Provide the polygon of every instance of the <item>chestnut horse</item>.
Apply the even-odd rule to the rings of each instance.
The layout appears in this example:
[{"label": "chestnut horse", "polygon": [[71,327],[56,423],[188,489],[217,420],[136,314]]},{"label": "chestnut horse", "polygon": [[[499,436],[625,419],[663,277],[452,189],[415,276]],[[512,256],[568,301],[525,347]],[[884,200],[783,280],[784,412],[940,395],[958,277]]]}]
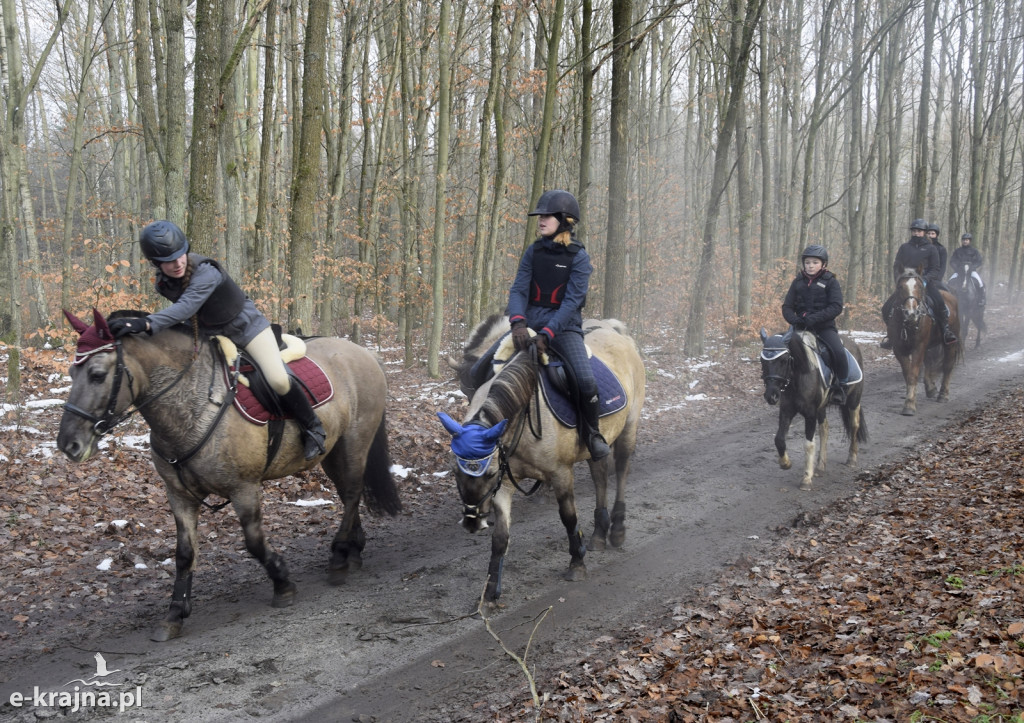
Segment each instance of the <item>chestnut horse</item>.
[{"label": "chestnut horse", "polygon": [[[900,363],[906,387],[903,415],[912,416],[916,414],[917,383],[923,372],[926,396],[940,402],[948,401],[950,381],[954,367],[962,358],[962,345],[960,341],[954,344],[944,344],[941,330],[928,312],[925,282],[919,270],[907,268],[896,281],[896,308],[886,324],[894,355]],[[960,332],[957,298],[943,289],[941,294],[949,310],[949,327],[959,338]],[[936,376],[941,372],[941,385],[936,386]]]},{"label": "chestnut horse", "polygon": [[198,514],[208,494],[229,500],[241,523],[247,550],[262,563],[274,586],[273,607],[291,606],[296,591],[283,558],[266,543],[261,524],[260,483],[321,465],[334,483],[345,510],[332,546],[327,578],[331,584],[343,584],[349,571],[360,569],[365,538],[358,511],[361,498],[371,512],[395,514],[402,508],[391,473],[385,426],[386,378],[373,353],[341,338],[310,338],[306,354],[323,370],[335,394],[316,409],[327,433],[325,454],[306,462],[301,434],[294,423],[286,424],[275,453],[268,443],[269,428],[248,422],[231,401],[235,394],[211,341],[197,342],[189,328],[178,326],[151,336],[142,333],[115,340],[104,317],[95,310],[92,326],[64,312],[80,336],[75,360],[71,368],[72,385],[59,428],[57,447],[76,463],[93,457],[100,438],[137,410],[150,426],[152,461],[164,482],[177,529],[176,574],[169,611],[150,637],[158,643],[178,636],[192,608],[192,582],[197,558]]}]

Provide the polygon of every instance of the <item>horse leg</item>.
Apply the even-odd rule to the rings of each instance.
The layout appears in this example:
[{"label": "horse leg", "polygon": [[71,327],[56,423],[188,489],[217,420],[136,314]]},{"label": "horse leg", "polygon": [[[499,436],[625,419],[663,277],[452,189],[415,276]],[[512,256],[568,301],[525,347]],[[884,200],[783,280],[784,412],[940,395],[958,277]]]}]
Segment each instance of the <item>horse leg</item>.
[{"label": "horse leg", "polygon": [[150,639],[156,642],[164,642],[180,636],[184,619],[191,614],[191,589],[196,561],[198,512],[199,502],[191,497],[177,494],[167,483],[167,491],[176,525],[176,574],[170,606],[164,618],[150,634]]},{"label": "horse leg", "polygon": [[607,537],[611,524],[609,513],[607,507],[608,465],[607,457],[598,461],[588,460],[588,464],[595,489],[594,530],[589,542],[590,549],[601,550],[606,549]]},{"label": "horse leg", "polygon": [[587,573],[584,558],[586,551],[586,545],[579,527],[574,495],[572,471],[570,467],[568,474],[562,474],[549,481],[555,492],[559,507],[559,515],[568,536],[569,548],[571,558],[568,570],[564,573],[563,578],[569,581],[577,581],[586,579]]},{"label": "horse leg", "polygon": [[493,607],[502,593],[502,584],[503,564],[508,549],[511,518],[511,494],[504,485],[493,497],[494,525],[491,538],[491,555],[488,567],[488,574],[482,602]]},{"label": "horse leg", "polygon": [[819,433],[817,463],[815,470],[815,475],[825,475],[827,464],[827,446],[829,435],[829,426],[825,408],[819,414],[818,431]]},{"label": "horse leg", "polygon": [[625,494],[627,481],[630,467],[632,452],[635,447],[635,434],[633,443],[629,448],[628,453],[620,451],[616,445],[616,497],[611,516],[611,529],[609,541],[613,547],[621,547],[625,539],[625,517],[626,511]]},{"label": "horse leg", "polygon": [[804,472],[801,484],[799,489],[806,490],[810,490],[813,486],[813,473],[815,462],[815,438],[818,424],[817,417],[813,414],[805,417],[805,461]]},{"label": "horse leg", "polygon": [[916,396],[921,360],[914,358],[918,356],[918,352],[915,351],[911,357],[900,357],[899,359],[903,372],[906,389],[904,405],[903,409],[901,413],[905,416],[914,416],[916,413]]},{"label": "horse leg", "polygon": [[777,432],[774,438],[774,442],[778,455],[778,461],[781,469],[786,470],[790,469],[792,464],[787,452],[786,444],[786,440],[794,415],[794,414],[780,407],[780,412]]},{"label": "horse leg", "polygon": [[293,604],[296,590],[295,584],[290,581],[286,564],[282,556],[271,548],[266,542],[262,528],[262,514],[260,502],[260,486],[256,483],[244,483],[232,498],[231,502],[242,527],[246,548],[251,555],[262,564],[273,584],[274,592],[271,605],[276,608],[288,607]]},{"label": "horse leg", "polygon": [[344,444],[340,441],[322,461],[322,467],[333,482],[343,505],[343,518],[331,545],[331,557],[328,569],[328,584],[339,585],[346,583],[348,572],[360,570],[362,566],[361,553],[365,546],[365,533],[362,527],[359,509],[360,500],[363,493],[363,470],[354,468],[348,464],[344,454]]}]

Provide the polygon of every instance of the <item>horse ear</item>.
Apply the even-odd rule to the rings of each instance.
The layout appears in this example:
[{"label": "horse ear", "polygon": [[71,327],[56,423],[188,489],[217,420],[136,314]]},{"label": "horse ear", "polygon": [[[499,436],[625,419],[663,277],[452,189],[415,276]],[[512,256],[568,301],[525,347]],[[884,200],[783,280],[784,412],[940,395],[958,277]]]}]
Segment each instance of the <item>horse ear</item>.
[{"label": "horse ear", "polygon": [[760,337],[762,341],[762,343],[766,343],[768,336],[766,330],[763,326],[760,330]]},{"label": "horse ear", "polygon": [[461,434],[463,430],[461,425],[446,414],[442,412],[438,412],[437,415],[445,429],[448,431],[451,436],[455,437]]},{"label": "horse ear", "polygon": [[503,433],[508,423],[508,419],[503,419],[495,425],[487,430],[487,431],[484,435],[484,439],[489,442],[497,441]]},{"label": "horse ear", "polygon": [[96,308],[93,308],[94,324],[101,339],[112,339],[114,338],[105,318]]},{"label": "horse ear", "polygon": [[62,309],[65,316],[68,321],[79,335],[83,334],[88,329],[88,325],[66,309]]},{"label": "horse ear", "polygon": [[794,329],[791,325],[782,337],[782,342],[787,345],[794,334]]}]

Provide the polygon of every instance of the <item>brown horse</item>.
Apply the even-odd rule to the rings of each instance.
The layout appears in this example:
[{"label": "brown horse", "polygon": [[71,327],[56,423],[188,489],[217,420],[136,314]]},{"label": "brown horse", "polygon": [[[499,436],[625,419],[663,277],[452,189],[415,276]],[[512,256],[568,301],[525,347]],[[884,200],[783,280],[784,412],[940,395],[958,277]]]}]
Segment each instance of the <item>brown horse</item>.
[{"label": "brown horse", "polygon": [[169,611],[150,637],[157,642],[180,636],[183,622],[192,610],[191,589],[196,562],[198,512],[209,494],[229,500],[240,520],[247,550],[262,563],[274,586],[273,607],[291,606],[296,591],[283,558],[266,543],[261,524],[260,483],[321,465],[334,484],[345,509],[341,525],[331,545],[329,583],[342,584],[350,570],[360,569],[365,537],[358,513],[361,497],[374,513],[396,514],[402,508],[391,473],[385,426],[386,378],[373,353],[338,337],[309,339],[306,355],[322,369],[334,390],[334,396],[316,410],[327,433],[326,454],[306,462],[299,428],[291,421],[285,426],[279,446],[268,445],[268,427],[247,422],[232,402],[235,391],[211,342],[196,344],[190,331],[178,326],[153,336],[131,335],[115,341],[103,316],[95,310],[93,327],[64,312],[80,336],[75,361],[71,368],[72,386],[60,425],[56,446],[76,463],[93,456],[99,438],[137,410],[151,427],[152,460],[164,481],[177,529],[176,574]]},{"label": "brown horse", "polygon": [[[903,415],[912,416],[916,414],[917,383],[923,372],[926,396],[940,402],[948,401],[950,381],[953,369],[962,357],[962,343],[943,344],[941,331],[928,312],[926,299],[925,280],[917,269],[905,269],[896,282],[896,309],[887,322],[888,333],[893,345],[893,352],[901,366],[906,387]],[[949,326],[958,337],[960,333],[957,299],[947,291],[941,290],[941,294],[949,310]],[[941,386],[936,386],[936,377],[941,372]]]},{"label": "brown horse", "polygon": [[[548,484],[558,501],[560,517],[569,539],[570,565],[564,576],[568,581],[586,578],[584,559],[587,547],[579,527],[574,494],[574,464],[587,459],[596,491],[595,527],[589,543],[592,549],[621,546],[625,537],[625,488],[645,394],[645,370],[634,341],[616,320],[585,321],[586,343],[618,378],[626,398],[623,408],[600,418],[600,431],[613,450],[617,483],[615,503],[610,518],[607,509],[608,457],[595,463],[574,429],[560,424],[538,390],[540,369],[532,349],[512,354],[497,374],[471,393],[472,397],[463,425],[442,414],[441,421],[453,437],[452,448],[456,456],[455,475],[463,507],[463,527],[472,533],[486,528],[492,510],[495,518],[484,602],[492,606],[501,594],[503,561],[508,548],[512,498],[516,489],[528,494],[538,489],[524,490],[517,481],[527,477]],[[468,368],[510,328],[506,317],[496,315],[481,323],[472,336],[459,369],[464,384],[471,378]]]}]

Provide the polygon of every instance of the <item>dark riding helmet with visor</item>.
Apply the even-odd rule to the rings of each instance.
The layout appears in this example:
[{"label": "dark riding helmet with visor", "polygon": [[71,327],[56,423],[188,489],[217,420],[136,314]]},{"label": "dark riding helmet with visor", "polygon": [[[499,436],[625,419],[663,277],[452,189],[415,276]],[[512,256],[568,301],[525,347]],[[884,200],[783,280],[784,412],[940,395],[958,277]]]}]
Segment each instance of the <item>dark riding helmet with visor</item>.
[{"label": "dark riding helmet with visor", "polygon": [[927,231],[929,226],[923,218],[919,218],[912,221],[910,225],[910,230],[914,230]]},{"label": "dark riding helmet with visor", "polygon": [[940,235],[940,225],[933,223],[927,224],[927,232],[935,232],[937,236]]},{"label": "dark riding helmet with visor", "polygon": [[[559,221],[560,230],[572,230],[574,224],[580,220],[581,216],[579,203],[574,195],[564,190],[557,189],[544,192],[538,200],[536,207],[527,214],[533,216],[548,215],[556,217]],[[573,221],[567,221],[570,216]]]},{"label": "dark riding helmet with visor", "polygon": [[172,222],[165,220],[160,220],[147,225],[140,234],[139,243],[144,256],[156,265],[166,262],[174,261],[189,251],[189,242],[180,228]]},{"label": "dark riding helmet with visor", "polygon": [[824,246],[815,244],[812,244],[805,248],[801,255],[801,262],[808,257],[817,258],[821,260],[823,266],[827,266],[829,258],[828,253]]}]

